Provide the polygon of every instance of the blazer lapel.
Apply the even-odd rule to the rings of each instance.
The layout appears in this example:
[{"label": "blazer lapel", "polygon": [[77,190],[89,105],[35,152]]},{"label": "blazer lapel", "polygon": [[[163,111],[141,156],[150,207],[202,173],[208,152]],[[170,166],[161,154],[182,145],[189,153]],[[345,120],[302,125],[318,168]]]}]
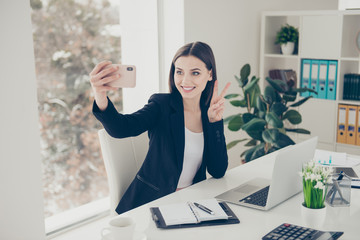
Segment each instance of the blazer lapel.
[{"label": "blazer lapel", "polygon": [[179,171],[181,172],[183,164],[184,151],[185,145],[185,140],[184,119],[184,113],[182,99],[180,94],[172,93],[171,95],[170,106],[172,107],[173,111],[170,116],[170,124],[172,133],[172,137],[175,144],[175,150],[177,163]]}]

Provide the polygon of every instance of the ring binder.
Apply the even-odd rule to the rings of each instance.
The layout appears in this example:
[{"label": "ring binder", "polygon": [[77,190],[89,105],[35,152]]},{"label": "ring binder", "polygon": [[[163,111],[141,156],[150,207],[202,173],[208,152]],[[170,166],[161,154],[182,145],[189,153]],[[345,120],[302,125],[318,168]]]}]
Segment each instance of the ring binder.
[{"label": "ring binder", "polygon": [[[301,87],[304,88],[310,88],[310,82],[309,84],[310,78],[310,68],[311,60],[309,59],[302,59],[301,72]],[[310,95],[309,92],[304,92],[300,94],[302,97],[306,97]]]},{"label": "ring binder", "polygon": [[338,104],[338,113],[337,132],[337,142],[340,143],[346,143],[347,131],[347,117],[348,109],[347,105]]},{"label": "ring binder", "polygon": [[325,99],[327,98],[327,87],[328,83],[327,78],[328,78],[327,74],[328,62],[329,61],[323,60],[319,62],[319,69],[318,86],[318,98]]},{"label": "ring binder", "polygon": [[[317,92],[319,92],[318,86],[319,86],[318,80],[319,74],[319,60],[311,60],[311,68],[310,73],[311,71],[310,78],[310,85],[311,89]],[[318,98],[318,94],[314,93],[309,94],[315,98]]]},{"label": "ring binder", "polygon": [[334,100],[336,99],[336,93],[337,75],[337,70],[338,62],[334,60],[330,60],[328,64],[328,84],[327,95],[327,99]]}]

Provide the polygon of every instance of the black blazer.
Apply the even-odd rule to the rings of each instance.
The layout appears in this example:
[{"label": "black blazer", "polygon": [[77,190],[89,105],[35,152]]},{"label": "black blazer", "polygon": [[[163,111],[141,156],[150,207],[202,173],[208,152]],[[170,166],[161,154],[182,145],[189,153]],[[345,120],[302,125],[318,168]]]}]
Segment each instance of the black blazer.
[{"label": "black blazer", "polygon": [[[95,101],[93,107],[93,113],[97,119],[101,122],[106,130],[112,137],[121,138],[136,136],[148,130],[149,140],[149,149],[143,164],[132,182],[124,194],[116,209],[119,214],[176,191],[179,178],[182,170],[184,153],[185,139],[184,112],[182,98],[179,93],[173,93],[169,94],[155,94],[151,96],[148,102],[143,108],[132,114],[119,114],[110,100],[107,109],[100,111]],[[201,100],[201,110],[204,140],[204,145],[203,160],[199,169],[194,178],[193,184],[206,179],[206,170],[215,178],[221,178],[225,174],[228,164],[228,159],[224,134],[223,120],[213,123],[209,123],[207,112],[208,108]]]}]

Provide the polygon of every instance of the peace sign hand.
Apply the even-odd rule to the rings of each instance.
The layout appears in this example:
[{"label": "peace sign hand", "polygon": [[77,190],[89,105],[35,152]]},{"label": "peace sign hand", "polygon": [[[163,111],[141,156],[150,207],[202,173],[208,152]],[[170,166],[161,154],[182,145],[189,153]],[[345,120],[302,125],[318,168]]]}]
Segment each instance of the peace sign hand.
[{"label": "peace sign hand", "polygon": [[227,83],[225,87],[222,91],[220,95],[218,95],[218,80],[216,80],[214,86],[212,98],[210,104],[210,106],[208,110],[208,114],[209,122],[213,123],[218,121],[222,120],[223,116],[224,108],[225,108],[224,104],[225,100],[224,97],[228,89],[231,84],[230,82]]}]

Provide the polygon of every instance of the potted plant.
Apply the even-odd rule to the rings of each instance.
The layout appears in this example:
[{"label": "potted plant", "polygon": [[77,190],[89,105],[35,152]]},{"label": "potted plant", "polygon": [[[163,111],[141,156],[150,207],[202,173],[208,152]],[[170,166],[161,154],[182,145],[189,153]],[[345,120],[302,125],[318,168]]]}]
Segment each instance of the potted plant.
[{"label": "potted plant", "polygon": [[263,95],[258,84],[259,79],[255,76],[249,79],[251,68],[249,64],[245,64],[241,69],[240,73],[240,77],[235,76],[237,82],[241,90],[240,93],[229,94],[224,97],[229,100],[231,105],[235,107],[242,108],[239,112],[224,119],[225,124],[228,124],[228,130],[235,131],[244,130],[250,138],[235,140],[227,144],[227,148],[230,149],[235,146],[240,142],[245,141],[249,141],[244,145],[249,148],[242,153],[240,157],[244,157],[243,161],[247,162],[289,145],[294,144],[294,141],[285,133],[290,132],[294,132],[302,134],[311,134],[308,130],[300,128],[289,128],[285,126],[285,121],[291,124],[296,125],[302,122],[301,114],[294,108],[299,106],[306,102],[311,96],[303,98],[296,102],[298,92],[307,92],[305,91],[316,92],[311,89],[305,88],[296,88],[296,86],[288,86],[284,81],[267,77],[266,80],[269,84],[265,89]]},{"label": "potted plant", "polygon": [[278,32],[277,31],[275,44],[280,44],[281,50],[284,55],[290,55],[294,53],[294,49],[297,49],[298,43],[299,34],[298,29],[288,24],[285,24],[287,25],[281,27],[281,28]]},{"label": "potted plant", "polygon": [[313,227],[321,227],[326,217],[325,200],[327,192],[327,184],[329,177],[331,173],[331,169],[320,166],[316,166],[314,161],[306,162],[302,168],[301,177],[302,175],[303,191],[304,201],[302,205],[302,216],[305,222]]}]

